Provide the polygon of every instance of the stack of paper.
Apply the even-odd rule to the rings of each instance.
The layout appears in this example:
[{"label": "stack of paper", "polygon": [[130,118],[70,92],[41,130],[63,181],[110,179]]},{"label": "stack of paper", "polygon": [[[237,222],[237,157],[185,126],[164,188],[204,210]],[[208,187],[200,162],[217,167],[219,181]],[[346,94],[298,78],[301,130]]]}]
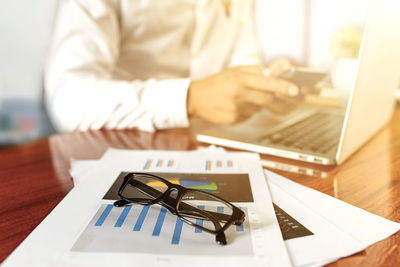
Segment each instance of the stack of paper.
[{"label": "stack of paper", "polygon": [[[269,171],[262,171],[258,155],[251,153],[226,152],[222,150],[210,149],[189,152],[167,151],[135,151],[110,149],[99,161],[73,161],[71,171],[76,186],[56,208],[5,262],[4,266],[17,266],[25,262],[40,266],[84,266],[91,265],[108,266],[112,264],[122,266],[140,265],[151,266],[155,265],[168,266],[190,262],[194,266],[316,266],[320,266],[357,252],[399,230],[400,225],[362,210],[319,192],[300,185]],[[134,205],[116,209],[112,204],[124,173],[129,171],[156,173],[176,183],[204,189],[234,203],[246,213],[246,222],[241,226],[232,226],[227,230],[228,246],[217,245],[213,235],[199,231],[183,223],[159,205],[147,206]]]},{"label": "stack of paper", "polygon": [[354,254],[379,241],[397,232],[400,228],[400,224],[370,213],[339,200],[317,191],[295,183],[281,176],[269,171],[265,171],[273,201],[294,218],[311,231],[313,235],[286,240],[285,243],[295,267],[308,265],[319,266],[335,261],[340,258]]}]

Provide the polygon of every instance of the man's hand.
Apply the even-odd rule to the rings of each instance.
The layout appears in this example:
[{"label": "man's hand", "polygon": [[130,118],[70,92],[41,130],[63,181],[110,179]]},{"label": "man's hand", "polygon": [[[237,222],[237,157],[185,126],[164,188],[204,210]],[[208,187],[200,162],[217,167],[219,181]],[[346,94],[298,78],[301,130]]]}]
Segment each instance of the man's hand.
[{"label": "man's hand", "polygon": [[281,57],[272,61],[268,66],[269,74],[272,76],[278,76],[293,67],[292,63],[286,58],[285,57]]},{"label": "man's hand", "polygon": [[191,116],[197,116],[215,123],[231,124],[245,120],[261,108],[267,108],[274,112],[280,113],[284,113],[293,109],[297,104],[297,97],[299,93],[299,89],[293,84],[277,78],[273,76],[264,76],[261,66],[242,66],[225,70],[199,81],[193,81],[189,87],[188,96],[188,114]]}]

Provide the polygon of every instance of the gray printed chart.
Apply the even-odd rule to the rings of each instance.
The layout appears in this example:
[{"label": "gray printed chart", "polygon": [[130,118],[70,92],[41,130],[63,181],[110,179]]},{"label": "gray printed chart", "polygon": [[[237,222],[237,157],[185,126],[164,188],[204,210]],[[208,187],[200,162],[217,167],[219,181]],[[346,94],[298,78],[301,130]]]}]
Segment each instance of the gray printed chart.
[{"label": "gray printed chart", "polygon": [[[227,246],[221,246],[216,243],[214,235],[202,231],[185,223],[165,209],[159,205],[146,206],[138,205],[127,206],[122,208],[115,207],[111,204],[103,204],[76,242],[71,250],[78,252],[106,252],[149,253],[191,255],[225,256],[230,255],[242,256],[253,255],[253,249],[248,221],[248,218],[242,226],[232,226],[225,232],[228,242]],[[216,212],[224,213],[223,207],[215,207]],[[197,224],[206,224],[210,222],[198,220]],[[247,219],[247,209],[244,209]]]}]

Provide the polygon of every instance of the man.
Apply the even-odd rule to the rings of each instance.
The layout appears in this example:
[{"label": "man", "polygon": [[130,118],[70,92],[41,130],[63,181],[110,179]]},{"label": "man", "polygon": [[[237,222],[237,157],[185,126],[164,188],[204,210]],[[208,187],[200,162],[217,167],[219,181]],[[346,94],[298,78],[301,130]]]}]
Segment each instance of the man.
[{"label": "man", "polygon": [[189,125],[188,117],[195,116],[217,123],[231,124],[245,119],[263,107],[280,113],[298,93],[297,87],[274,76],[282,67],[281,63],[271,67],[269,76],[264,76],[252,22],[253,1],[245,0],[71,0],[62,9],[46,71],[46,100],[50,116],[58,130],[65,131],[107,128],[113,129],[137,128],[148,131],[174,127],[185,127]]}]

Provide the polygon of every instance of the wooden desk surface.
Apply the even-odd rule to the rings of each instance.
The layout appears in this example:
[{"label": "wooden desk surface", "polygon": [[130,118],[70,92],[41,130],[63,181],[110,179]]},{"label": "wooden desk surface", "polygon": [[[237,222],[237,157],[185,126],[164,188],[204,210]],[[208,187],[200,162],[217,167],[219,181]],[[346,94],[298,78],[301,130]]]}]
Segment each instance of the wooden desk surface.
[{"label": "wooden desk surface", "polygon": [[[84,159],[97,159],[110,147],[130,149],[146,149],[187,150],[194,149],[199,145],[194,139],[189,129],[175,129],[152,134],[136,131],[98,131],[58,135],[26,144],[0,149],[0,262],[4,260],[54,208],[72,188],[73,184],[69,172],[69,158]],[[397,107],[392,121],[349,159],[338,167],[320,167],[310,164],[300,164],[293,161],[264,156],[265,160],[287,164],[293,164],[325,174],[325,178],[316,177],[284,171],[275,171],[297,182],[323,192],[373,213],[394,221],[400,222],[400,107]],[[371,246],[359,253],[330,264],[330,266],[400,266],[400,232]]]}]

